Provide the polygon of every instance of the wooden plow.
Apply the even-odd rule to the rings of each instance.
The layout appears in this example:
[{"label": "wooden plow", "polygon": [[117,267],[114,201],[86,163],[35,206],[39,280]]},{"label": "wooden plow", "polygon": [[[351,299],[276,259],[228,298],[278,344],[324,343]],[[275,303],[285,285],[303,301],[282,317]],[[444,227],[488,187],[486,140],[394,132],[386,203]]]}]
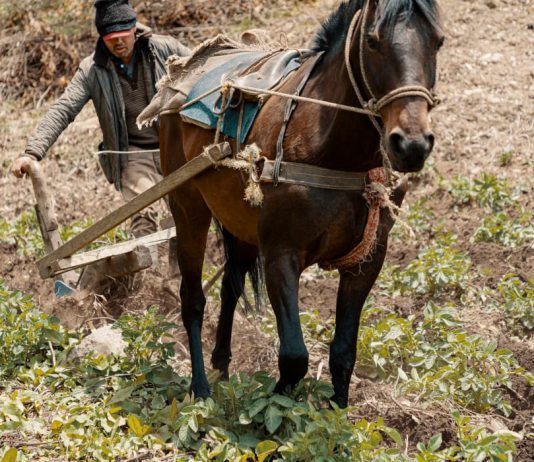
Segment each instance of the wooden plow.
[{"label": "wooden plow", "polygon": [[168,194],[179,186],[210,168],[222,159],[231,155],[232,151],[228,142],[207,147],[202,154],[193,159],[152,187],[97,222],[67,242],[62,243],[60,236],[52,198],[48,193],[46,183],[36,162],[32,166],[30,173],[37,202],[36,209],[38,220],[47,254],[37,262],[39,273],[42,279],[54,278],[55,282],[54,291],[57,296],[71,295],[78,282],[79,276],[76,269],[97,265],[101,275],[116,277],[137,272],[149,267],[153,264],[149,248],[164,243],[177,235],[174,227],[150,235],[81,253],[76,253],[132,216]]}]

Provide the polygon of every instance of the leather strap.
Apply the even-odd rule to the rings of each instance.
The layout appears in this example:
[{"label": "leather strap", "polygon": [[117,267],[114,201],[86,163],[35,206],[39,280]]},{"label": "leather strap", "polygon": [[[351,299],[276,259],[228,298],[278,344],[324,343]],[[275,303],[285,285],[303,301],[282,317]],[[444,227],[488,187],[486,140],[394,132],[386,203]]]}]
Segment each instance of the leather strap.
[{"label": "leather strap", "polygon": [[271,183],[281,183],[294,184],[334,190],[364,190],[369,181],[367,172],[349,172],[327,169],[308,164],[287,162],[281,162],[278,177],[275,177],[276,161],[266,160],[260,178],[260,182]]},{"label": "leather strap", "polygon": [[[275,185],[277,185],[279,180],[280,170],[284,154],[283,145],[287,128],[293,113],[297,106],[298,102],[293,99],[289,99],[286,106],[285,110],[283,123],[281,129],[277,143],[276,154],[273,176]],[[322,52],[311,59],[315,60],[309,67],[294,93],[295,96],[300,96],[312,73],[323,54]]]}]

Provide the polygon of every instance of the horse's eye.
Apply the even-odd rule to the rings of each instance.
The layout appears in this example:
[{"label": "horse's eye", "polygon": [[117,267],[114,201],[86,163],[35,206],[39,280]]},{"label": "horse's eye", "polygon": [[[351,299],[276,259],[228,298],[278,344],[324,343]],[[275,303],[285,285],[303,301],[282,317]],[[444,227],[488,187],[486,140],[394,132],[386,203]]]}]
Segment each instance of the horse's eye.
[{"label": "horse's eye", "polygon": [[378,37],[374,34],[369,34],[367,35],[366,36],[366,42],[369,49],[373,51],[378,51],[380,43]]}]

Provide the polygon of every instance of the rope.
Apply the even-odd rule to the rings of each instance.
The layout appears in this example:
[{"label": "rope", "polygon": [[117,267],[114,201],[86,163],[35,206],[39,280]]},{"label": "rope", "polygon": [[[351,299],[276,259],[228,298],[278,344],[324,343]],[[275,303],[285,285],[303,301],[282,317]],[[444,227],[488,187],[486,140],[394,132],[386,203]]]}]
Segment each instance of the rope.
[{"label": "rope", "polygon": [[141,150],[125,151],[121,151],[105,150],[96,152],[95,155],[107,154],[122,155],[127,154],[125,155],[132,154],[153,154],[160,153],[160,149],[154,149],[152,150]]},{"label": "rope", "polygon": [[207,96],[221,90],[226,86],[231,87],[246,92],[250,94],[259,95],[267,94],[268,95],[281,97],[294,100],[300,102],[306,102],[316,104],[320,106],[332,108],[354,113],[379,116],[379,114],[375,114],[369,109],[360,108],[312,98],[294,95],[277,91],[238,85],[230,81],[226,81],[225,83],[194,99],[188,102],[179,108],[167,110],[160,112],[160,115],[166,115],[178,113],[202,100]]},{"label": "rope", "polygon": [[322,106],[346,111],[366,115],[379,115],[373,113],[370,109],[366,109],[320,100],[313,98],[305,97],[271,90],[267,90],[244,86],[237,85],[230,81],[225,83],[235,88],[256,95],[264,94],[281,97],[294,100],[300,102],[307,102],[316,104]]},{"label": "rope", "polygon": [[232,169],[238,171],[248,173],[249,177],[247,186],[244,193],[244,200],[254,207],[262,207],[264,196],[261,188],[258,169],[258,164],[262,158],[260,148],[255,144],[245,146],[245,149],[237,154],[236,158],[226,158],[216,163],[216,167],[220,166]]},{"label": "rope", "polygon": [[221,103],[221,109],[218,115],[218,120],[214,142],[214,144],[219,144],[220,136],[222,131],[224,120],[225,114],[231,100],[230,91],[231,87],[227,85],[223,85],[221,89],[222,100]]},{"label": "rope", "polygon": [[426,100],[430,107],[433,107],[439,104],[439,100],[433,93],[433,92],[424,87],[416,85],[411,86],[405,86],[394,90],[384,96],[377,101],[373,97],[367,104],[367,106],[371,111],[378,112],[384,107],[397,99],[410,96],[421,97]]}]

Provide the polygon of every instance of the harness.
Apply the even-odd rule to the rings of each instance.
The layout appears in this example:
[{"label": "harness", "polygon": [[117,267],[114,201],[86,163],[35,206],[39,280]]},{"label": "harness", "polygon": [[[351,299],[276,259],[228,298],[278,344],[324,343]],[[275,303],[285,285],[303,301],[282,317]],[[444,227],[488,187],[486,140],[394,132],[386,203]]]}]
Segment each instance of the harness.
[{"label": "harness", "polygon": [[[231,104],[236,90],[241,92],[238,104],[244,104],[242,95],[249,95],[261,100],[267,95],[278,96],[288,99],[278,140],[275,160],[260,159],[263,166],[261,176],[257,176],[257,157],[249,160],[235,160],[242,167],[231,167],[250,171],[250,186],[265,182],[275,184],[284,183],[297,184],[325,189],[363,191],[363,195],[369,206],[367,221],[361,242],[345,256],[329,262],[322,262],[321,267],[328,269],[348,269],[367,260],[374,250],[380,218],[380,208],[388,208],[393,215],[399,210],[391,203],[386,185],[391,186],[392,169],[385,146],[385,131],[379,120],[381,110],[398,99],[408,97],[419,97],[425,99],[430,107],[435,107],[440,102],[431,89],[418,85],[406,85],[395,89],[380,98],[376,98],[368,79],[364,57],[364,30],[369,14],[369,0],[353,17],[347,35],[344,52],[345,64],[351,84],[361,107],[355,107],[300,96],[322,56],[322,52],[316,56],[293,94],[285,93],[269,88],[255,88],[228,78],[223,83],[176,109],[162,111],[160,115],[180,112],[213,93],[220,92],[220,107],[216,112],[219,117],[215,138],[215,144],[219,141],[224,119],[225,111]],[[283,161],[284,152],[283,145],[288,125],[299,101],[312,103],[345,111],[367,115],[380,136],[380,149],[383,165],[368,172],[344,172],[326,169],[311,165]],[[366,93],[371,98],[365,99],[355,77],[350,58],[350,51],[355,38],[359,34],[359,65]],[[242,119],[238,125],[238,149],[240,146]]]}]

